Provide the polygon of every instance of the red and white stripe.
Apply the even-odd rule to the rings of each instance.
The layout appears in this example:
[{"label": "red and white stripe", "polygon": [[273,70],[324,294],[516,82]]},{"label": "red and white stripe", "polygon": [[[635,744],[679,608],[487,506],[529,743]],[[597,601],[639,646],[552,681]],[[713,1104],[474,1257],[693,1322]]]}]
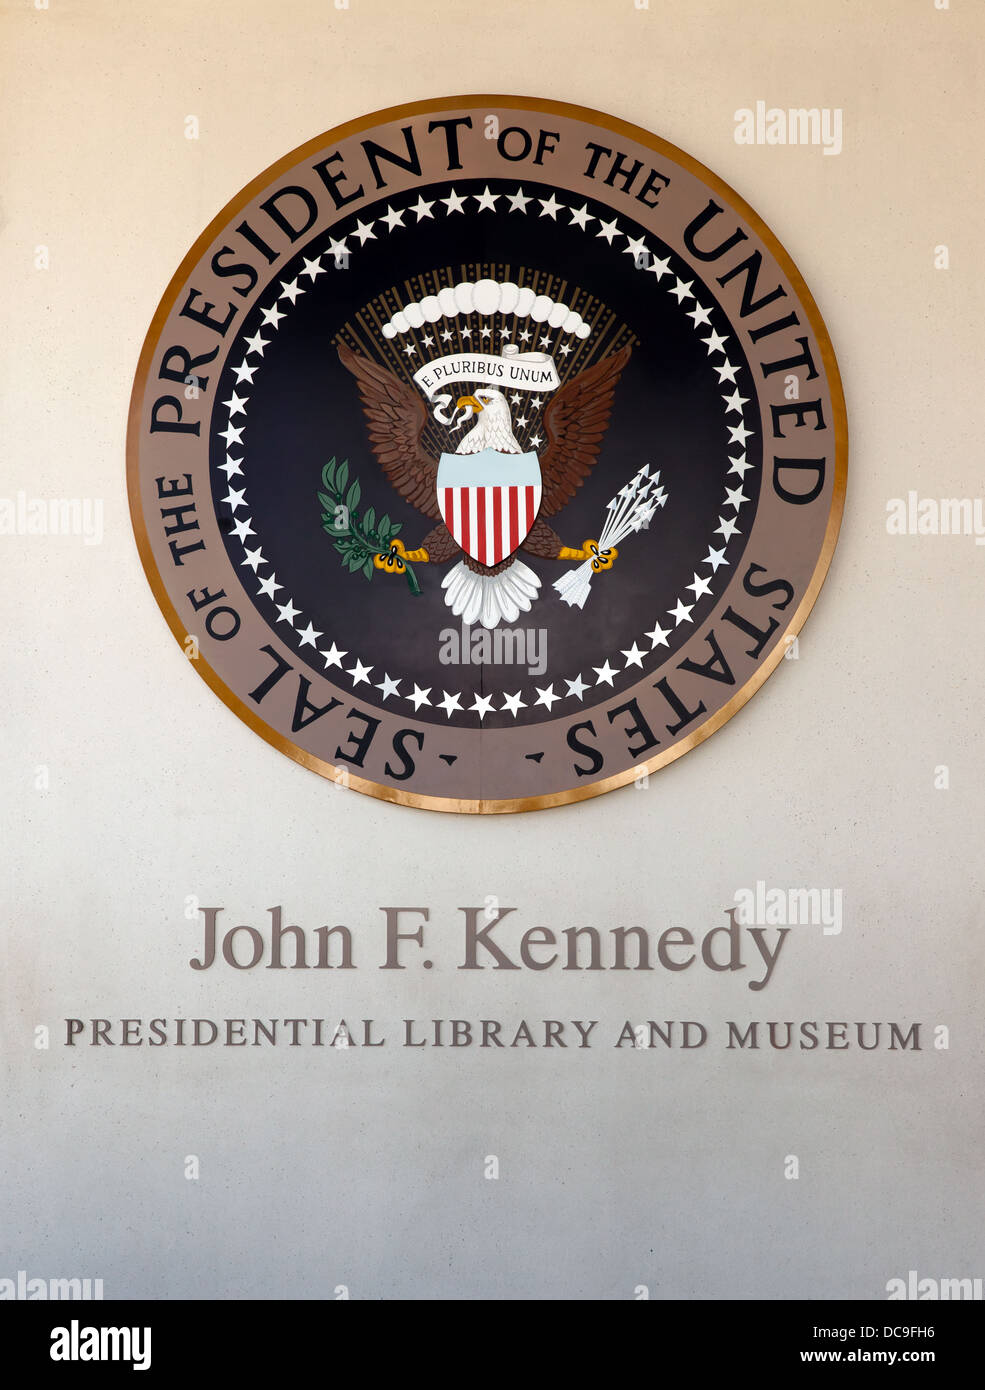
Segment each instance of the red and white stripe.
[{"label": "red and white stripe", "polygon": [[496,565],[519,547],[532,527],[540,503],[542,488],[538,485],[512,485],[508,486],[448,487],[438,489],[439,506],[445,525],[465,552],[482,564]]}]

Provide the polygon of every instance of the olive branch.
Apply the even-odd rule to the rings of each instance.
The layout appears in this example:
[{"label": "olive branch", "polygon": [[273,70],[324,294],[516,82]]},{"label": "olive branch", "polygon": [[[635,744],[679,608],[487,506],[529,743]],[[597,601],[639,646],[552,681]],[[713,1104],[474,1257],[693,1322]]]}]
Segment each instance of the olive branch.
[{"label": "olive branch", "polygon": [[405,572],[411,593],[420,596],[420,584],[410,563],[392,549],[393,542],[403,527],[384,513],[378,519],[372,506],[367,507],[361,516],[357,510],[361,497],[361,487],[358,479],[349,480],[348,460],[337,462],[334,456],[322,470],[322,483],[325,490],[317,493],[323,508],[322,525],[325,532],[331,537],[345,567],[352,573],[359,571],[368,579],[372,579],[377,556],[389,556],[393,562],[391,572]]}]

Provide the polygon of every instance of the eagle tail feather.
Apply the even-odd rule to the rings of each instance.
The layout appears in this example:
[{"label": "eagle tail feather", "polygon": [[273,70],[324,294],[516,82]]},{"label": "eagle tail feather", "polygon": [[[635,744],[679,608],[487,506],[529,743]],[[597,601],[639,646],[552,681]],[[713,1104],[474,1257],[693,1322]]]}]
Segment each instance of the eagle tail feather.
[{"label": "eagle tail feather", "polygon": [[540,580],[529,567],[518,559],[498,574],[476,574],[460,561],[443,579],[442,586],[445,590],[445,601],[456,617],[460,617],[465,625],[472,626],[477,622],[487,629],[493,629],[502,621],[513,623],[521,612],[528,612],[540,588]]}]

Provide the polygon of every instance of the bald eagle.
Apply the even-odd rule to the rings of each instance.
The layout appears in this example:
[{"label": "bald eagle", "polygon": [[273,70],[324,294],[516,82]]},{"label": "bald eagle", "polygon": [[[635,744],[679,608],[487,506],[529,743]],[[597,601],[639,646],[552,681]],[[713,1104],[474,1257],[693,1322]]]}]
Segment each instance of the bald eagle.
[{"label": "bald eagle", "polygon": [[[442,580],[446,603],[463,622],[493,628],[501,621],[514,622],[521,612],[528,612],[540,588],[540,578],[519,557],[519,551],[545,559],[584,560],[590,555],[585,546],[567,547],[546,520],[568,503],[594,467],[610,419],[614,391],[632,351],[629,344],[582,371],[559,388],[543,414],[546,447],[539,456],[543,495],[535,521],[516,550],[496,565],[485,565],[465,552],[442,520],[437,493],[438,460],[423,446],[422,437],[429,416],[420,394],[388,369],[340,343],[339,360],[356,379],[373,452],[392,486],[411,505],[437,524],[405,558],[415,562],[441,564],[460,556],[459,562]],[[466,456],[491,449],[504,454],[523,453],[514,435],[509,405],[503,392],[482,386],[456,403],[465,413],[459,428],[473,418],[476,422],[460,441],[455,453]]]}]

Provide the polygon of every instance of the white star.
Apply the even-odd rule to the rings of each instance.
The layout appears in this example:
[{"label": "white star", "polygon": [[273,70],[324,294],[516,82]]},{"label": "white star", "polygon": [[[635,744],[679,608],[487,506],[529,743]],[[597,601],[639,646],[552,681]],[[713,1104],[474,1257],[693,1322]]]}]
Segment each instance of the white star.
[{"label": "white star", "polygon": [[394,680],[390,678],[388,674],[384,674],[383,681],[377,684],[376,688],[382,692],[382,697],[384,701],[391,695],[399,696],[399,689],[400,679]]},{"label": "white star", "polygon": [[655,258],[648,268],[648,272],[655,273],[659,282],[665,274],[670,274],[670,269],[669,258],[662,260]]},{"label": "white star", "polygon": [[526,208],[526,204],[533,200],[523,193],[522,187],[519,187],[514,195],[507,195],[510,205],[510,211],[518,211],[525,214]]},{"label": "white star", "polygon": [[566,679],[567,688],[566,697],[575,697],[582,701],[584,693],[589,687],[582,679],[581,673],[572,680]]},{"label": "white star", "polygon": [[425,217],[433,219],[433,214],[430,209],[434,206],[434,202],[425,202],[421,196],[419,196],[417,203],[414,207],[407,210],[415,212],[419,224]]},{"label": "white star", "polygon": [[488,327],[483,327],[480,332],[480,337],[483,339],[487,339],[491,338],[492,334],[492,330]]},{"label": "white star", "polygon": [[251,366],[245,360],[242,364],[234,369],[237,379],[237,384],[241,384],[245,380],[252,385],[253,376],[257,368],[257,363]]},{"label": "white star", "polygon": [[626,234],[626,238],[628,243],[627,247],[623,249],[623,254],[630,254],[635,259],[647,254],[647,250],[643,237],[635,239]]},{"label": "white star", "polygon": [[228,448],[235,444],[242,444],[242,436],[245,426],[233,427],[230,423],[225,431],[216,431],[219,437],[226,439]]},{"label": "white star", "polygon": [[260,581],[259,592],[268,597],[273,598],[275,592],[284,586],[276,582],[275,575],[271,575]]},{"label": "white star", "polygon": [[450,330],[446,329],[441,332],[440,337],[443,342],[451,342],[454,336]]},{"label": "white star", "polygon": [[492,700],[491,696],[482,696],[476,695],[473,703],[469,708],[470,712],[476,712],[479,716],[481,721],[486,714],[494,712]]},{"label": "white star", "polygon": [[337,265],[340,261],[344,264],[344,258],[348,254],[347,237],[340,240],[330,239],[329,252],[333,257]]},{"label": "white star", "polygon": [[516,718],[520,708],[527,708],[526,703],[521,700],[521,692],[517,691],[513,696],[504,693],[504,703],[502,707],[503,712],[509,712]]},{"label": "white star", "polygon": [[416,346],[412,344],[408,344],[403,350],[405,355],[409,357],[416,354],[417,350]]},{"label": "white star", "polygon": [[471,338],[471,329],[467,327],[461,331],[460,336],[463,340],[467,340]]},{"label": "white star", "polygon": [[282,311],[278,310],[276,305],[271,308],[262,310],[262,316],[264,325],[268,325],[276,329],[279,325],[280,320],[287,316]]},{"label": "white star", "polygon": [[615,219],[608,223],[600,219],[600,230],[596,232],[596,237],[601,237],[606,239],[607,243],[611,246],[614,236],[620,234],[617,227],[617,223]]},{"label": "white star", "polygon": [[726,498],[723,505],[731,506],[738,510],[744,502],[748,500],[747,496],[743,493],[741,482],[740,486],[734,489],[726,489]]},{"label": "white star", "polygon": [[607,659],[602,668],[592,668],[595,670],[597,677],[596,685],[605,683],[612,687],[614,677],[618,672],[618,668],[611,667]]},{"label": "white star", "polygon": [[530,403],[533,409],[536,410],[540,409],[543,403],[542,399],[539,397],[535,397]]},{"label": "white star", "polygon": [[232,475],[242,475],[242,459],[234,459],[227,454],[226,463],[219,465],[219,469],[225,473],[228,481]]},{"label": "white star", "polygon": [[538,199],[542,209],[539,217],[549,216],[555,223],[557,219],[557,212],[563,209],[561,204],[556,201],[553,191],[548,200]]},{"label": "white star", "polygon": [[587,213],[587,201],[580,210],[568,209],[571,214],[571,225],[577,225],[583,230],[587,230],[587,223],[595,219],[593,215]]},{"label": "white star", "polygon": [[311,645],[316,648],[317,639],[323,635],[321,632],[315,632],[313,625],[310,621],[305,629],[299,629],[300,645]]},{"label": "white star", "polygon": [[694,605],[684,605],[682,600],[678,600],[678,602],[674,609],[668,611],[678,625],[685,621],[692,622],[691,613]]},{"label": "white star", "polygon": [[723,396],[726,406],[727,413],[736,412],[742,415],[742,406],[747,403],[749,398],[744,398],[740,396],[738,389],[736,389],[731,396]]},{"label": "white star", "polygon": [[403,228],[404,226],[402,219],[403,215],[402,211],[395,210],[388,205],[385,214],[379,220],[387,224],[388,231],[392,231],[398,227]]},{"label": "white star", "polygon": [[625,664],[627,668],[632,665],[636,665],[642,669],[642,660],[644,652],[639,649],[635,640],[632,646],[629,650],[622,651],[622,654],[626,660]]},{"label": "white star", "polygon": [[697,305],[694,310],[688,312],[686,316],[693,320],[695,330],[700,326],[708,326],[710,323],[710,318],[711,310]]},{"label": "white star", "polygon": [[230,505],[234,513],[242,506],[246,505],[244,500],[245,494],[245,488],[240,491],[233,490],[231,487],[226,496],[222,499],[224,503]]},{"label": "white star", "polygon": [[328,651],[322,653],[325,661],[325,667],[333,666],[337,666],[342,670],[342,658],[349,653],[344,650],[339,649],[333,640],[332,646]]},{"label": "white star", "polygon": [[744,473],[755,466],[747,462],[745,452],[737,458],[730,460],[731,466],[728,473],[736,473],[740,478],[744,478]]},{"label": "white star", "polygon": [[725,564],[726,566],[730,563],[724,559],[725,547],[717,550],[710,547],[708,554],[703,563],[712,566],[713,571],[717,573],[718,568]]},{"label": "white star", "polygon": [[248,518],[236,520],[232,530],[240,541],[245,541],[246,536],[256,534],[250,523],[251,518],[247,517]]},{"label": "white star", "polygon": [[246,549],[244,559],[241,563],[248,566],[256,573],[260,564],[265,564],[266,562],[262,554],[262,549],[258,547],[253,550]]},{"label": "white star", "polygon": [[530,437],[529,443],[536,449],[539,448],[543,441],[538,433]]},{"label": "white star", "polygon": [[356,227],[352,235],[359,237],[361,246],[365,244],[368,239],[376,239],[376,235],[371,229],[373,225],[373,219],[364,224],[361,220],[357,219]]},{"label": "white star", "polygon": [[747,439],[755,433],[741,424],[741,423],[736,426],[728,426],[730,434],[729,445],[738,444],[743,448]]},{"label": "white star", "polygon": [[566,345],[562,345],[560,349],[561,354],[565,356],[569,355],[572,350],[570,346]]},{"label": "white star", "polygon": [[679,304],[685,299],[695,297],[692,292],[692,288],[693,282],[683,282],[679,277],[675,277],[675,285],[669,289],[669,293],[673,294],[676,298]]},{"label": "white star", "polygon": [[520,393],[514,392],[509,397],[510,401],[515,404],[519,404],[522,402],[523,398]]},{"label": "white star", "polygon": [[304,258],[304,266],[299,275],[308,275],[313,282],[319,274],[327,273],[320,263],[320,258],[309,260]]},{"label": "white star", "polygon": [[535,704],[542,704],[550,711],[554,702],[562,698],[554,693],[554,688],[553,683],[544,689],[537,687],[537,699]]},{"label": "white star", "polygon": [[724,351],[724,346],[728,339],[727,337],[723,337],[714,330],[710,337],[702,340],[706,346],[708,355],[719,352]]},{"label": "white star", "polygon": [[246,414],[245,406],[249,398],[241,397],[234,392],[230,400],[221,403],[229,408],[230,417],[237,414]]},{"label": "white star", "polygon": [[659,645],[669,645],[668,640],[671,630],[662,628],[658,621],[653,629],[643,634],[651,639],[651,650]]},{"label": "white star", "polygon": [[269,340],[264,340],[258,332],[256,335],[245,339],[247,354],[256,353],[262,356],[265,346],[269,345]]},{"label": "white star", "polygon": [[545,335],[539,339],[539,345],[543,348],[549,350],[551,346],[551,342],[549,336]]},{"label": "white star", "polygon": [[434,338],[430,334],[426,334],[422,339],[422,347],[429,347],[434,345]]},{"label": "white star", "polygon": [[714,369],[719,374],[719,383],[728,380],[731,384],[735,385],[735,376],[738,368],[727,361],[721,366],[716,365]]},{"label": "white star", "polygon": [[500,195],[492,195],[487,185],[481,195],[472,195],[475,199],[478,205],[478,210],[495,210],[495,205]]},{"label": "white star", "polygon": [[350,669],[347,673],[352,677],[354,686],[360,683],[369,683],[368,679],[369,675],[373,668],[371,665],[365,665],[357,658],[354,667]]},{"label": "white star", "polygon": [[431,702],[429,698],[431,688],[423,689],[414,682],[414,690],[412,695],[405,697],[408,701],[414,703],[415,711],[419,709],[422,704],[431,706]]},{"label": "white star", "polygon": [[458,195],[453,188],[448,197],[440,200],[446,205],[448,215],[455,213],[463,213],[466,197]]},{"label": "white star", "polygon": [[531,338],[531,333],[526,328],[520,332],[518,336],[520,341],[525,342],[529,341]]},{"label": "white star", "polygon": [[300,611],[293,606],[293,602],[289,599],[285,605],[275,605],[278,610],[278,621],[286,621],[293,627],[295,618],[300,615]]},{"label": "white star", "polygon": [[529,423],[527,418],[525,415],[521,415],[516,418],[516,423],[519,428],[525,428]]},{"label": "white star", "polygon": [[719,517],[720,526],[716,528],[716,534],[721,534],[727,542],[734,534],[741,534],[735,520],[727,520],[723,517]]},{"label": "white star", "polygon": [[461,712],[460,700],[461,692],[454,694],[450,694],[446,691],[443,691],[443,700],[438,702],[437,707],[444,709],[446,713],[446,717],[450,720],[451,714],[456,711]]},{"label": "white star", "polygon": [[289,283],[285,281],[281,281],[281,293],[277,298],[289,298],[293,306],[296,302],[298,295],[305,292],[303,288],[299,286],[297,278]]},{"label": "white star", "polygon": [[704,595],[711,592],[710,580],[702,577],[694,572],[692,583],[684,587],[694,591],[695,602]]}]

